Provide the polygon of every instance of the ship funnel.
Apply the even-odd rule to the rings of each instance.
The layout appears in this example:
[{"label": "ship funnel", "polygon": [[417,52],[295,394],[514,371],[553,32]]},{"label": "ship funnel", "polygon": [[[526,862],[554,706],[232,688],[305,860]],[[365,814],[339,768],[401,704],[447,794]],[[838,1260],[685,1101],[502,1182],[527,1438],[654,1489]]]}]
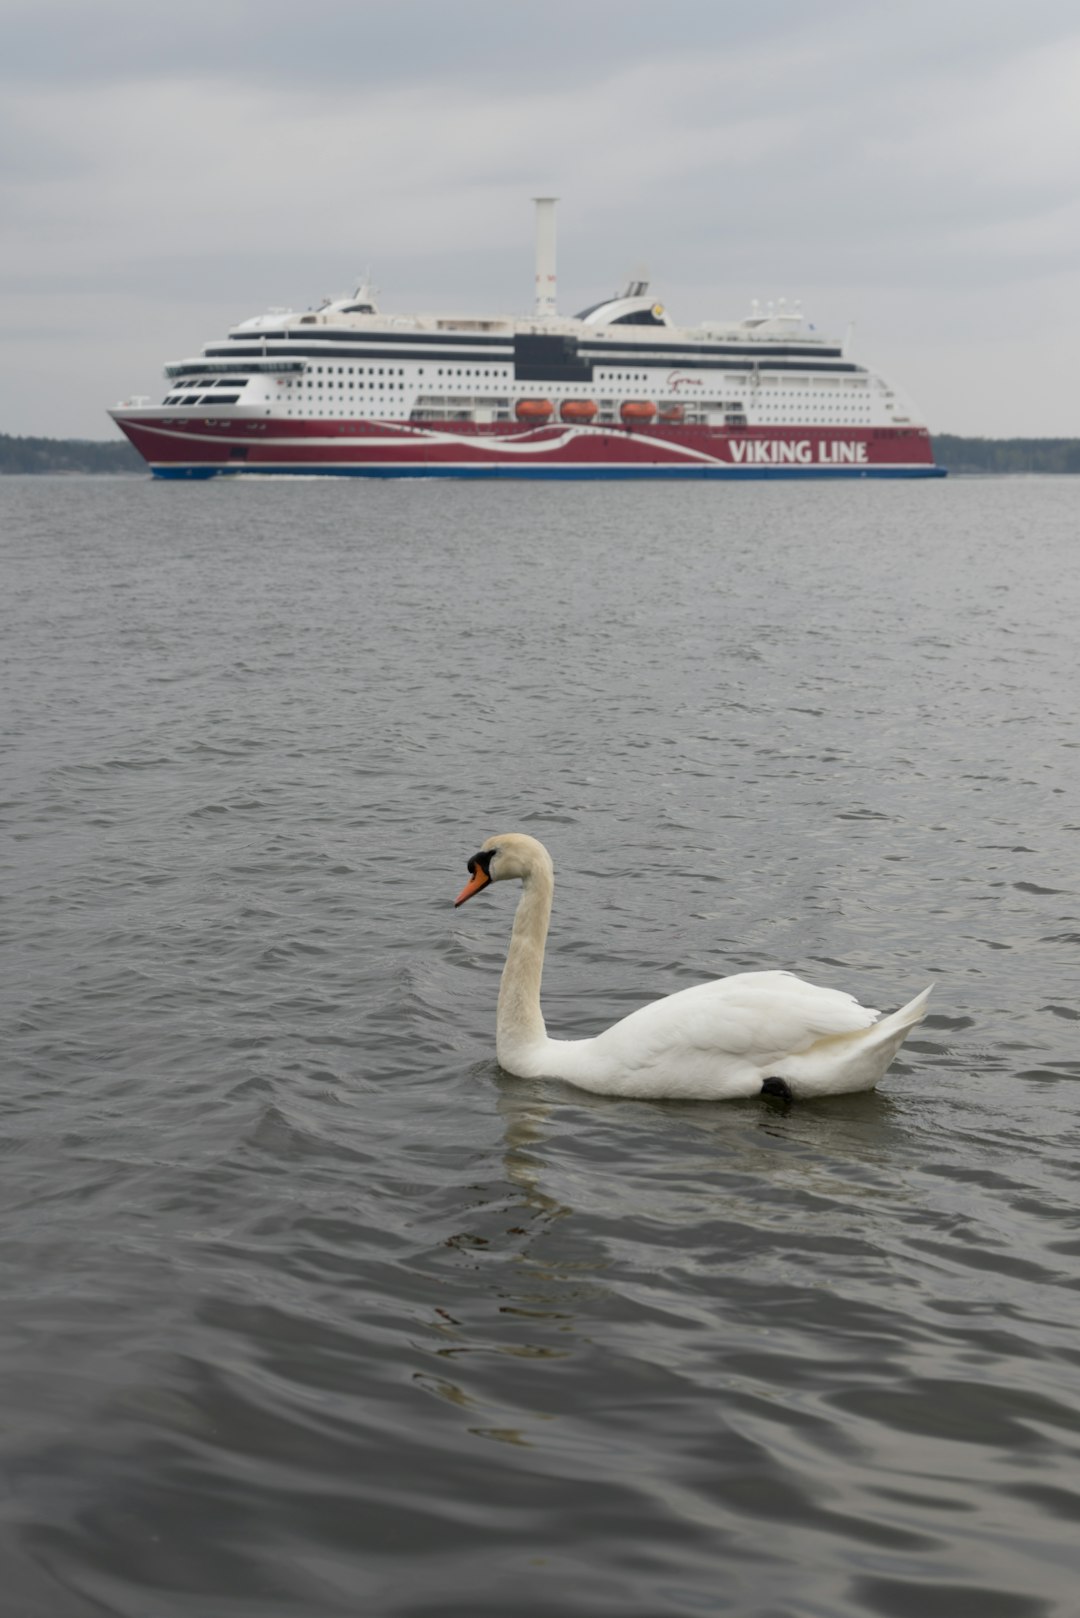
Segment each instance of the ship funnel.
[{"label": "ship funnel", "polygon": [[538,197],[533,199],[536,206],[535,271],[535,314],[539,317],[554,316],[556,312],[556,228],[555,212],[557,197]]}]

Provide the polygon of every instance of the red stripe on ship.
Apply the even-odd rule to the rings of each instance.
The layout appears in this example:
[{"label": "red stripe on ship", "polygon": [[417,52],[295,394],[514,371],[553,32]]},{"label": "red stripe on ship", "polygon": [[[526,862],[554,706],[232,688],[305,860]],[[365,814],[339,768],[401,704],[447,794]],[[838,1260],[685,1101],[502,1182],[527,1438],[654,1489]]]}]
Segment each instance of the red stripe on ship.
[{"label": "red stripe on ship", "polygon": [[921,427],[723,429],[694,425],[573,429],[561,424],[515,431],[509,424],[429,423],[311,421],[271,418],[256,422],[150,417],[120,416],[117,423],[147,462],[165,466],[242,464],[246,467],[318,466],[483,467],[528,470],[534,467],[648,466],[812,469],[934,465],[928,430]]}]

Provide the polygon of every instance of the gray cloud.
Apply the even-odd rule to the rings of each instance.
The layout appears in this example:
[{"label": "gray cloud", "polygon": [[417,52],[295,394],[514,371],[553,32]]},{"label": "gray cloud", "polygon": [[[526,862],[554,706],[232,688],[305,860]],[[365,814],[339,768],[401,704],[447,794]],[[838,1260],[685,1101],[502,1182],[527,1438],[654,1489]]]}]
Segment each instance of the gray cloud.
[{"label": "gray cloud", "polygon": [[[0,74],[17,83],[102,82],[195,76],[236,79],[283,88],[337,84],[359,87],[447,80],[481,89],[497,78],[506,88],[538,84],[579,87],[624,62],[658,57],[700,41],[736,47],[745,40],[805,26],[806,6],[799,0],[768,0],[755,6],[717,4],[715,0],[680,0],[664,9],[644,0],[550,0],[541,5],[496,3],[492,0],[456,0],[452,6],[423,0],[330,0],[300,13],[292,0],[191,0],[168,12],[130,0],[20,0],[0,6],[6,39]],[[857,6],[834,0],[827,13],[857,15]]]}]

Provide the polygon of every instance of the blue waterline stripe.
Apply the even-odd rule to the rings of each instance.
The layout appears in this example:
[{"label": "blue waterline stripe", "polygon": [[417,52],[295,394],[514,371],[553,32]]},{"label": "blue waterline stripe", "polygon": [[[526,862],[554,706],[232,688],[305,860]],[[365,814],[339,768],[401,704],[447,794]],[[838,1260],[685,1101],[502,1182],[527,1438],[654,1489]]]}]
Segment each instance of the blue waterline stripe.
[{"label": "blue waterline stripe", "polygon": [[610,468],[560,467],[538,468],[402,466],[247,466],[231,464],[220,467],[150,466],[155,477],[164,480],[205,480],[213,477],[262,476],[409,478],[536,480],[567,480],[700,479],[738,481],[766,479],[881,478],[923,478],[947,476],[947,468],[936,466],[889,468],[857,467],[697,467],[675,468],[644,467]]}]

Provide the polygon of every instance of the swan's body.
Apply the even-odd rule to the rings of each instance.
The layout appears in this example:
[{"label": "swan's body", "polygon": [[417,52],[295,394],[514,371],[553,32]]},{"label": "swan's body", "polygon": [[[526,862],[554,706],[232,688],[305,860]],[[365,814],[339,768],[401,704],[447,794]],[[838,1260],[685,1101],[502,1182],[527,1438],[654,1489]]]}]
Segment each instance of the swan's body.
[{"label": "swan's body", "polygon": [[523,882],[498,1000],[496,1049],[500,1066],[518,1077],[556,1077],[593,1092],[629,1097],[719,1100],[754,1096],[770,1089],[799,1098],[872,1089],[885,1072],[911,1028],[924,1017],[929,988],[885,1019],[841,991],[817,987],[783,971],[741,973],[679,991],[636,1010],[594,1038],[560,1041],[548,1037],[540,1007],[540,986],[554,884],[552,861],[542,844],[526,834],[506,834],[489,839],[468,865],[472,879],[455,902],[459,905],[492,881],[515,878]]}]

